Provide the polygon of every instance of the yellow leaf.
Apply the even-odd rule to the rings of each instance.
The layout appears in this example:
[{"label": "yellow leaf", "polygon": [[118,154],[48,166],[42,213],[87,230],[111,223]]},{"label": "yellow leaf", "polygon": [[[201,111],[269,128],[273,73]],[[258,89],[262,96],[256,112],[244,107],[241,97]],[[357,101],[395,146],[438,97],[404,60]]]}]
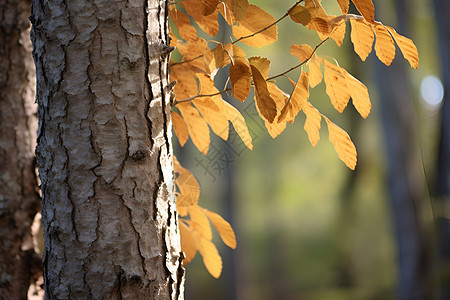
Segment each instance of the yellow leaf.
[{"label": "yellow leaf", "polygon": [[301,110],[307,102],[307,101],[309,97],[309,91],[308,87],[309,83],[308,73],[302,71],[302,72],[296,84],[291,96],[290,100],[291,106],[292,104],[291,117],[292,121]]},{"label": "yellow leaf", "polygon": [[222,260],[216,248],[212,242],[206,239],[200,237],[197,241],[198,250],[202,256],[204,264],[210,274],[215,278],[219,278],[222,271]]},{"label": "yellow leaf", "polygon": [[172,112],[172,119],[174,131],[178,139],[181,146],[183,147],[185,144],[189,136],[188,130],[186,124],[183,119],[177,112],[173,111]]},{"label": "yellow leaf", "polygon": [[184,252],[186,257],[183,261],[183,265],[185,265],[189,263],[195,257],[197,250],[196,242],[194,237],[193,237],[191,229],[189,229],[187,225],[182,221],[180,221],[179,224],[180,231],[181,247],[181,251]]},{"label": "yellow leaf", "polygon": [[352,1],[359,12],[363,15],[366,20],[372,23],[374,22],[374,6],[372,0],[352,0]]},{"label": "yellow leaf", "polygon": [[335,109],[342,113],[348,103],[350,96],[346,83],[345,74],[346,71],[340,67],[333,64],[324,59],[322,61],[325,69],[324,74],[324,79],[326,86],[326,93],[330,98],[331,102]]},{"label": "yellow leaf", "polygon": [[225,244],[231,248],[234,249],[236,248],[236,239],[235,234],[230,224],[219,215],[206,209],[202,209],[212,223],[216,229]]},{"label": "yellow leaf", "polygon": [[386,65],[389,66],[392,62],[395,56],[395,45],[393,40],[387,29],[381,24],[376,24],[375,27],[376,38],[375,49],[377,57]]},{"label": "yellow leaf", "polygon": [[174,88],[174,91],[176,95],[177,99],[181,100],[182,99],[186,99],[191,97],[197,95],[198,91],[197,83],[192,72],[189,68],[185,68],[181,65],[173,65],[170,70],[170,77],[171,81],[178,81]]},{"label": "yellow leaf", "polygon": [[[259,7],[255,5],[250,4],[247,9],[244,18],[240,20],[237,24],[232,26],[233,34],[237,39],[242,37],[250,35],[255,33],[267,27],[276,21],[269,13],[268,13]],[[265,46],[271,44],[277,40],[277,26],[275,25],[251,37],[243,39],[242,42],[247,45],[255,47],[260,47]]]},{"label": "yellow leaf", "polygon": [[188,210],[193,230],[194,230],[204,238],[208,240],[212,240],[212,233],[210,225],[210,223],[202,208],[201,209],[198,205],[188,206]]},{"label": "yellow leaf", "polygon": [[215,99],[210,97],[201,97],[203,98],[198,98],[193,101],[195,106],[209,125],[215,134],[222,138],[224,140],[228,140],[229,128],[228,120],[222,111],[218,111],[213,108],[211,104],[217,107],[215,103]]},{"label": "yellow leaf", "polygon": [[204,16],[209,15],[215,12],[219,3],[219,0],[202,0],[203,3],[205,8],[203,14],[206,15]]},{"label": "yellow leaf", "polygon": [[229,46],[230,51],[225,48],[228,53],[229,53],[231,61],[231,65],[229,71],[229,76],[234,97],[239,100],[243,102],[249,94],[251,86],[251,70],[250,65],[248,61],[245,56],[245,52],[235,45]]},{"label": "yellow leaf", "polygon": [[188,131],[192,141],[199,151],[206,155],[208,151],[210,140],[209,129],[207,124],[205,120],[201,117],[196,109],[189,103],[180,103],[176,106],[179,109],[182,116],[185,121],[188,128]]},{"label": "yellow leaf", "polygon": [[307,27],[317,32],[322,40],[329,36],[332,30],[332,28],[328,20],[328,19],[317,17],[313,18],[312,18]]},{"label": "yellow leaf", "polygon": [[180,191],[179,195],[177,197],[177,206],[178,208],[182,207],[186,207],[196,205],[198,201],[200,193],[200,189],[199,185],[197,181],[190,171],[182,167],[174,155],[174,170],[178,175],[176,178],[175,182],[178,187]]},{"label": "yellow leaf", "polygon": [[349,0],[337,0],[341,10],[344,15],[348,13],[349,7]]},{"label": "yellow leaf", "polygon": [[322,80],[322,74],[320,65],[320,61],[315,54],[311,59],[308,63],[309,69],[309,83],[311,87],[314,87],[318,85]]},{"label": "yellow leaf", "polygon": [[248,0],[231,0],[231,9],[233,14],[237,21],[239,21],[243,19],[245,17],[247,9],[249,5]]},{"label": "yellow leaf", "polygon": [[372,50],[374,39],[374,35],[373,30],[371,25],[367,23],[362,19],[356,19],[350,18],[351,30],[351,40],[354,46],[354,51],[358,54],[362,61],[365,61],[368,56]]},{"label": "yellow leaf", "polygon": [[261,57],[253,57],[249,58],[249,60],[250,65],[252,65],[257,68],[263,77],[264,78],[268,78],[270,68],[270,64],[271,62],[267,58]]},{"label": "yellow leaf", "polygon": [[412,40],[401,35],[396,32],[395,29],[391,28],[392,27],[387,27],[390,32],[393,36],[403,55],[405,59],[407,59],[410,64],[412,68],[417,69],[418,67],[419,61],[419,57],[417,49],[415,45]]},{"label": "yellow leaf", "polygon": [[297,23],[299,23],[305,26],[311,21],[311,14],[309,10],[300,4],[296,6],[291,10],[289,11],[289,15],[292,20]]},{"label": "yellow leaf", "polygon": [[308,137],[313,147],[315,147],[320,139],[320,132],[319,132],[321,125],[320,126],[321,120],[321,114],[308,102],[304,105],[303,110],[304,114],[306,115],[306,119],[305,123],[304,128],[308,135]]},{"label": "yellow leaf", "polygon": [[220,68],[230,63],[230,59],[227,53],[224,51],[223,46],[223,45],[219,43],[212,51],[214,59],[215,64],[215,68]]},{"label": "yellow leaf", "polygon": [[276,137],[284,131],[286,127],[286,121],[279,119],[281,115],[281,111],[289,98],[289,95],[284,92],[277,87],[274,83],[267,82],[267,86],[270,94],[274,100],[276,104],[277,110],[280,112],[274,120],[278,120],[271,123],[265,120],[265,125],[267,129],[269,134],[272,138]]},{"label": "yellow leaf", "polygon": [[357,154],[356,149],[348,134],[342,129],[335,124],[331,122],[328,118],[325,118],[328,126],[329,135],[329,139],[332,143],[339,157],[350,169],[354,170],[356,166],[357,160]]},{"label": "yellow leaf", "polygon": [[269,92],[267,87],[267,83],[265,79],[260,72],[255,66],[251,65],[251,69],[255,88],[255,103],[257,107],[263,118],[273,124],[274,119],[277,114],[277,110],[276,105]]},{"label": "yellow leaf", "polygon": [[[183,56],[183,61],[187,61],[191,60],[188,65],[197,68],[206,72],[207,68],[205,64],[205,60],[199,59],[198,60],[198,56],[205,55],[213,56],[212,55],[211,51],[208,47],[206,41],[202,38],[197,38],[196,40],[188,41],[185,43],[178,43],[177,49]],[[186,69],[186,65],[176,65],[170,68],[176,67]]]},{"label": "yellow leaf", "polygon": [[345,37],[346,29],[346,23],[344,19],[341,20],[337,22],[332,22],[331,25],[331,29],[330,38],[331,38],[335,41],[338,46],[341,46],[343,43]]},{"label": "yellow leaf", "polygon": [[231,121],[235,130],[238,134],[246,146],[251,150],[253,150],[252,139],[249,132],[248,128],[245,122],[245,120],[241,114],[238,110],[228,103],[224,101],[223,103],[225,107],[225,112],[229,121]]},{"label": "yellow leaf", "polygon": [[183,207],[179,206],[178,205],[177,203],[177,211],[179,216],[182,217],[187,217],[188,213],[187,207]]},{"label": "yellow leaf", "polygon": [[218,17],[218,11],[214,11],[214,12],[208,15],[200,17],[201,18],[195,19],[195,20],[201,29],[207,33],[208,35],[213,36],[217,35],[217,34],[219,30]]},{"label": "yellow leaf", "polygon": [[303,62],[309,59],[313,53],[313,49],[307,44],[297,45],[295,44],[290,47],[290,51],[291,55],[298,57],[301,62]]},{"label": "yellow leaf", "polygon": [[176,7],[172,6],[169,6],[169,15],[172,20],[175,24],[181,37],[182,38],[186,40],[193,40],[197,39],[197,32],[194,26],[193,27],[190,23],[189,17],[180,11],[174,8]]},{"label": "yellow leaf", "polygon": [[349,89],[353,104],[362,117],[365,118],[369,115],[371,108],[371,104],[369,96],[367,87],[362,83],[346,71],[345,74],[346,82]]}]

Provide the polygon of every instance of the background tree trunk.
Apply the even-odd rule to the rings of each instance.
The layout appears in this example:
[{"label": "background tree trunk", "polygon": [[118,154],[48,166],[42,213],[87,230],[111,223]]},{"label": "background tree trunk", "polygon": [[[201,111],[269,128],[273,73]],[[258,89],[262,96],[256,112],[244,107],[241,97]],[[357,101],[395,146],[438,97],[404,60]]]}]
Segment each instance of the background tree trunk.
[{"label": "background tree trunk", "polygon": [[35,75],[34,66],[31,54],[31,43],[29,39],[30,25],[28,18],[31,6],[31,1],[23,0],[0,0],[0,274],[0,299],[26,299],[29,285],[34,282],[41,271],[40,259],[33,249],[30,229],[35,215],[38,211],[40,199],[37,185],[34,158],[34,152],[37,128],[36,107],[34,103],[35,97]]},{"label": "background tree trunk", "polygon": [[183,270],[180,263],[180,248],[174,192],[171,138],[170,99],[171,88],[168,84],[168,42],[167,1],[159,0],[135,1],[85,0],[67,2],[34,0],[31,19],[33,24],[32,35],[37,77],[37,96],[39,121],[38,142],[36,153],[41,181],[44,236],[44,277],[46,294],[49,299],[177,299],[182,297]]},{"label": "background tree trunk", "polygon": [[436,166],[437,168],[437,173],[434,191],[434,195],[437,199],[436,203],[437,207],[436,211],[442,212],[441,215],[436,216],[436,220],[438,241],[438,259],[439,272],[441,283],[441,299],[450,299],[450,214],[450,94],[450,32],[450,2],[443,0],[434,0],[438,29],[440,55],[440,59],[442,66],[442,71],[444,82],[444,88],[445,92],[441,111],[440,140],[438,157]]},{"label": "background tree trunk", "polygon": [[[407,66],[398,54],[391,66],[387,67],[380,62],[376,64],[376,76],[380,101],[388,164],[387,168],[388,186],[398,250],[397,252],[398,268],[397,299],[410,300],[433,299],[432,281],[433,277],[432,268],[433,264],[432,257],[432,223],[433,219],[426,187],[426,182],[419,145],[416,114],[406,71]],[[395,0],[397,18],[398,22],[395,27],[399,33],[408,36],[408,6],[405,0]]]}]

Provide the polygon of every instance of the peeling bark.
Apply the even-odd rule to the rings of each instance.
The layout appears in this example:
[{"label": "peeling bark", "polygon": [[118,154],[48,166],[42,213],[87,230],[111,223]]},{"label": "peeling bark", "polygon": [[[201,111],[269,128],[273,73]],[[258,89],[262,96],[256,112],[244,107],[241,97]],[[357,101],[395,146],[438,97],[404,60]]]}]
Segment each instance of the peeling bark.
[{"label": "peeling bark", "polygon": [[44,230],[44,277],[46,296],[50,299],[179,299],[183,297],[183,271],[180,261],[180,248],[173,179],[170,108],[168,82],[168,42],[167,1],[160,0],[136,1],[86,0],[74,1],[50,1],[34,0],[32,10],[32,28],[33,53],[36,65],[38,114],[39,118],[38,145],[36,151],[42,190],[42,215]]},{"label": "peeling bark", "polygon": [[34,152],[37,128],[36,107],[34,103],[35,74],[31,51],[31,44],[29,39],[30,25],[28,18],[32,1],[22,0],[0,0],[0,275],[0,299],[26,299],[29,285],[34,282],[41,271],[39,256],[34,252],[30,229],[35,215],[38,211],[40,199],[37,184],[34,159]]}]

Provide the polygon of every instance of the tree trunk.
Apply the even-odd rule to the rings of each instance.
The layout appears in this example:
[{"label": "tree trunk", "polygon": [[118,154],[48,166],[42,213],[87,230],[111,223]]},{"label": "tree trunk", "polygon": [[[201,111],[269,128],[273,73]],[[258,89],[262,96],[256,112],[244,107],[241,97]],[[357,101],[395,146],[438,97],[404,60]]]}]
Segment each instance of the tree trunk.
[{"label": "tree trunk", "polygon": [[37,128],[36,107],[34,103],[35,74],[31,51],[31,44],[29,38],[30,26],[28,18],[31,6],[31,1],[24,0],[0,1],[0,274],[0,299],[26,299],[29,285],[35,281],[40,271],[40,259],[33,249],[30,229],[35,215],[39,209],[39,199],[34,160],[34,152]]},{"label": "tree trunk", "polygon": [[136,1],[84,0],[77,1],[33,0],[31,20],[33,24],[32,37],[37,74],[37,94],[39,127],[36,153],[42,189],[42,214],[44,230],[44,277],[46,296],[50,299],[178,299],[183,297],[183,276],[174,189],[171,139],[170,98],[171,86],[168,82],[168,58],[170,53],[168,45],[167,1],[160,0]]},{"label": "tree trunk", "polygon": [[441,111],[440,140],[438,157],[436,166],[437,170],[436,182],[434,191],[434,195],[437,199],[436,203],[438,214],[436,218],[438,241],[438,270],[441,283],[441,292],[440,299],[450,299],[450,200],[450,97],[449,93],[450,89],[450,21],[449,17],[450,11],[450,2],[445,0],[434,0],[438,30],[440,54],[444,83],[445,94]]}]

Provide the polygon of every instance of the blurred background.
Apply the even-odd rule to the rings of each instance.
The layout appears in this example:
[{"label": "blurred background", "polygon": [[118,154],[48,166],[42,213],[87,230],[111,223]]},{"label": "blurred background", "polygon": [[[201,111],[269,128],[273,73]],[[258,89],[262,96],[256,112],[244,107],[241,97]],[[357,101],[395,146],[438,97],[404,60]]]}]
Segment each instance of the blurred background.
[{"label": "blurred background", "polygon": [[[450,268],[448,256],[450,239],[448,221],[449,184],[449,103],[443,102],[444,78],[449,79],[448,56],[444,39],[449,39],[449,4],[442,0],[396,0],[375,1],[376,9],[375,18],[413,40],[419,51],[420,61],[418,70],[412,69],[397,48],[396,58],[390,67],[385,67],[376,57],[373,50],[364,64],[354,52],[350,40],[348,23],[345,42],[340,48],[331,40],[317,50],[317,54],[336,58],[338,63],[367,86],[372,103],[372,112],[364,121],[350,104],[341,115],[332,107],[323,83],[311,90],[310,102],[324,114],[349,133],[358,150],[358,164],[355,171],[351,171],[341,162],[328,139],[327,127],[322,122],[321,139],[316,147],[312,148],[304,129],[303,113],[276,140],[270,137],[255,110],[252,93],[243,104],[232,98],[226,98],[244,114],[253,139],[254,151],[246,149],[232,128],[228,143],[213,135],[208,156],[203,156],[189,141],[182,149],[174,139],[175,152],[181,163],[192,172],[202,186],[199,205],[218,213],[231,223],[236,232],[238,245],[236,250],[228,249],[216,235],[214,240],[223,259],[223,274],[217,281],[205,270],[200,254],[187,266],[186,299],[262,299],[450,299],[449,288]],[[279,74],[299,62],[288,53],[290,45],[307,43],[314,48],[320,41],[316,33],[294,23],[288,18],[278,23],[279,41],[261,49],[242,46],[249,56],[263,56],[271,59],[271,75]],[[266,0],[250,2],[262,7],[278,20],[295,1]],[[341,14],[336,1],[323,0],[322,4],[329,14]],[[292,92],[292,87],[287,79],[277,79],[277,85],[286,92]],[[214,39],[223,42],[231,41],[229,29],[220,32]],[[226,85],[225,73],[215,77],[218,88]],[[294,80],[298,79],[299,69],[288,74]]]}]

